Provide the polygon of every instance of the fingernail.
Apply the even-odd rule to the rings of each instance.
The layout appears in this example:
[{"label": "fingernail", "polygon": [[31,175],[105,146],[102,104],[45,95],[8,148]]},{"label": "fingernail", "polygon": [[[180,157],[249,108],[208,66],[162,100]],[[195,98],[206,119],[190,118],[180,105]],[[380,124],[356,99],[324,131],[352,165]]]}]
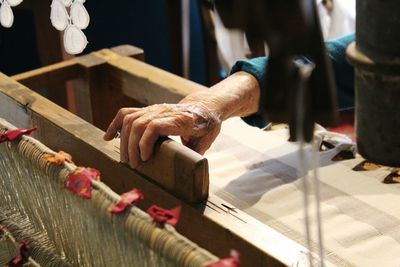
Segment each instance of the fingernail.
[{"label": "fingernail", "polygon": [[136,162],[134,162],[129,165],[134,169],[136,169],[137,168],[139,164]]},{"label": "fingernail", "polygon": [[141,159],[143,162],[148,160],[149,159],[149,155],[146,153],[141,153]]}]

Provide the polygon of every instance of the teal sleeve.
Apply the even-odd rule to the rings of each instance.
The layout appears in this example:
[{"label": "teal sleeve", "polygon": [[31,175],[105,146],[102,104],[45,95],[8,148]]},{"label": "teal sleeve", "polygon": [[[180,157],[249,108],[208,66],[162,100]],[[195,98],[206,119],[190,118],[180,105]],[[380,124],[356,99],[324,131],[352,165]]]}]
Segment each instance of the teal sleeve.
[{"label": "teal sleeve", "polygon": [[[340,38],[326,42],[327,52],[331,61],[333,66],[337,90],[339,109],[346,109],[354,106],[354,84],[353,79],[354,75],[354,71],[351,65],[346,61],[346,48],[355,38],[354,33]],[[237,61],[231,70],[230,74],[240,71],[244,71],[253,75],[257,80],[260,86],[261,90],[267,90],[265,83],[265,77],[268,60],[268,57],[259,57],[245,61]],[[268,122],[258,113],[242,118],[251,125],[261,127],[265,126]]]},{"label": "teal sleeve", "polygon": [[326,43],[326,47],[333,66],[336,84],[337,90],[338,101],[339,109],[346,109],[354,107],[354,68],[350,65],[346,59],[346,49],[349,44],[355,40],[355,35],[351,34],[344,37],[333,40]]}]

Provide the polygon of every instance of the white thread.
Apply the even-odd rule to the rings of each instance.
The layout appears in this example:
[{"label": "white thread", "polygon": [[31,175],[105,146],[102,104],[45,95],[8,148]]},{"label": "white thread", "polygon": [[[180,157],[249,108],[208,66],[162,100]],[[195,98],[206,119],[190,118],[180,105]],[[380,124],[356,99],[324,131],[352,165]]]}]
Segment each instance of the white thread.
[{"label": "white thread", "polygon": [[309,207],[310,203],[309,194],[310,188],[306,163],[304,148],[305,142],[303,132],[304,128],[303,127],[304,118],[303,113],[305,109],[304,107],[305,87],[308,80],[315,66],[313,65],[304,65],[299,67],[298,71],[299,77],[299,82],[297,100],[297,111],[296,122],[297,139],[299,143],[299,171],[303,179],[303,190],[304,212],[304,216],[307,246],[309,251],[308,252],[309,266],[314,266],[317,261],[321,267],[325,266],[324,259],[324,248],[323,243],[321,222],[320,205],[320,196],[318,175],[317,168],[317,154],[315,148],[316,142],[314,142],[313,149],[313,160],[312,164],[313,170],[314,193],[316,204],[317,230],[318,238],[319,260],[315,261],[312,254]]}]

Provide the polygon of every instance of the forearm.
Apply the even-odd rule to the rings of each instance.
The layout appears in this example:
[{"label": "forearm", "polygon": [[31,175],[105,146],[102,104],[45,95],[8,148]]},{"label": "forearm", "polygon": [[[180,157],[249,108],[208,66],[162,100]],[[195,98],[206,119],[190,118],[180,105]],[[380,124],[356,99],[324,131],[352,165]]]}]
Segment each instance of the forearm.
[{"label": "forearm", "polygon": [[213,86],[208,90],[200,91],[186,97],[179,103],[194,103],[202,105],[218,116],[221,121],[225,120],[231,117],[238,116],[246,116],[251,114],[257,112],[259,103],[260,93],[260,89],[259,84],[256,78],[250,74],[242,71],[239,71]]}]

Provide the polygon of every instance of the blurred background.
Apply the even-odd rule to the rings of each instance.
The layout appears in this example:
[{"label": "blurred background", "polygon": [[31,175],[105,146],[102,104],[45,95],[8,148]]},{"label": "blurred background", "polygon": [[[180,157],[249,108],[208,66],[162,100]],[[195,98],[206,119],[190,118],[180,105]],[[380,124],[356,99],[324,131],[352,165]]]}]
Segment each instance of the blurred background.
[{"label": "blurred background", "polygon": [[[109,48],[124,44],[134,45],[145,50],[145,62],[160,68],[204,85],[209,86],[214,84],[225,77],[236,60],[267,55],[269,49],[262,43],[250,43],[250,50],[247,38],[239,30],[227,30],[212,7],[213,0],[149,0],[145,1],[133,0],[115,0],[111,1],[101,0],[87,0],[84,4],[90,15],[91,19],[89,26],[85,31],[89,43],[83,54],[105,48]],[[61,61],[68,58],[61,46],[62,34],[52,27],[50,20],[50,10],[51,0],[24,0],[20,6],[13,7],[14,17],[14,25],[10,28],[0,27],[0,71],[9,76]],[[318,8],[323,35],[326,40],[335,38],[353,32],[355,28],[355,0],[315,0]]]},{"label": "blurred background", "polygon": [[[123,44],[129,44],[145,49],[145,61],[152,65],[182,76],[181,4],[181,0],[148,0],[144,1],[134,0],[114,0],[110,1],[102,0],[89,0],[84,4],[92,18],[89,27],[84,31],[87,36],[89,43],[84,53],[90,52]],[[0,71],[8,76],[30,70],[62,60],[62,50],[59,45],[60,33],[50,25],[50,0],[26,0],[20,5],[13,8],[15,18],[13,27],[9,28],[0,27]],[[209,83],[206,73],[206,65],[204,51],[203,25],[200,13],[199,1],[191,1],[190,8],[190,68],[189,79],[205,85]]]}]

